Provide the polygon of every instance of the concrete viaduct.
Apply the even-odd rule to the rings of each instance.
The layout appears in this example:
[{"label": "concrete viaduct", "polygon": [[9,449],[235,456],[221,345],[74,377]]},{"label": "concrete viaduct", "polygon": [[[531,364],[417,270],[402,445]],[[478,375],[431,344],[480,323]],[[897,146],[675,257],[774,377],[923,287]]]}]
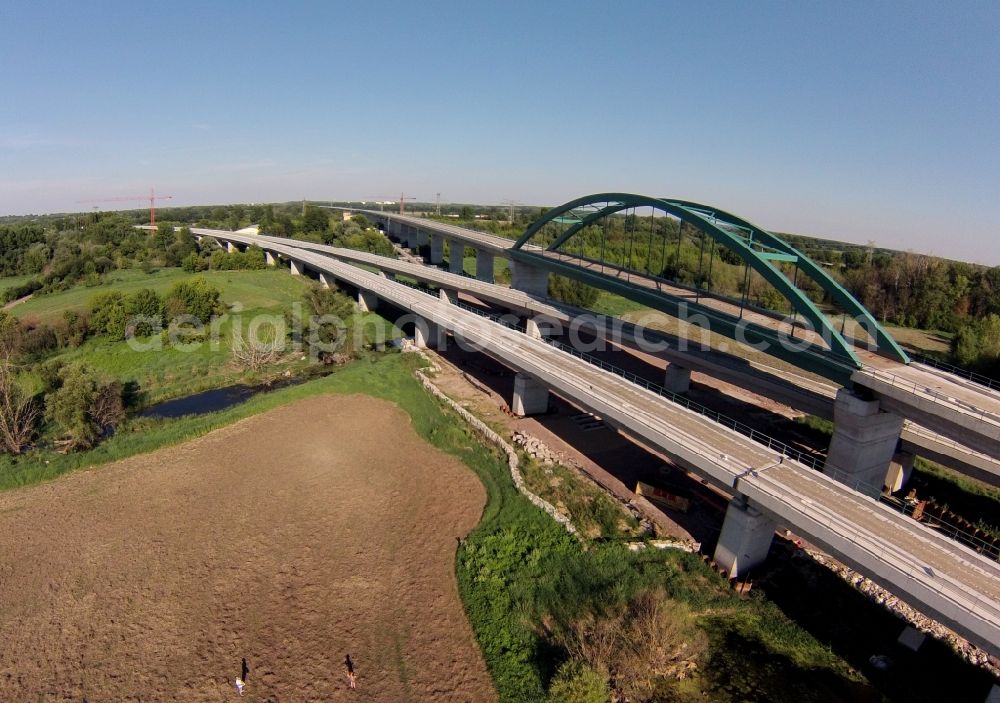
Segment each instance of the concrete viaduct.
[{"label": "concrete viaduct", "polygon": [[[996,656],[1000,655],[1000,565],[855,490],[873,470],[838,473],[834,466],[825,467],[840,480],[813,470],[763,436],[748,437],[679,404],[667,396],[588,363],[532,334],[509,328],[454,304],[448,295],[432,295],[287,240],[194,228],[195,237],[213,239],[228,247],[256,245],[265,250],[269,263],[287,262],[293,275],[312,269],[326,285],[343,284],[357,290],[360,305],[370,308],[382,301],[413,314],[418,345],[446,344],[449,336],[479,349],[517,372],[512,408],[526,415],[543,411],[550,391],[604,418],[611,425],[671,457],[675,462],[735,496],[729,506],[714,558],[733,575],[742,575],[765,559],[777,523],[787,526]],[[858,399],[852,406],[835,411],[841,423],[845,412],[862,427],[873,426],[870,400]],[[869,454],[881,450],[890,432],[879,430],[875,442],[867,442]],[[984,414],[976,422],[988,425],[992,418]],[[917,404],[904,398],[899,408]],[[886,391],[900,385],[886,381]],[[890,414],[877,407],[874,416]]]}]

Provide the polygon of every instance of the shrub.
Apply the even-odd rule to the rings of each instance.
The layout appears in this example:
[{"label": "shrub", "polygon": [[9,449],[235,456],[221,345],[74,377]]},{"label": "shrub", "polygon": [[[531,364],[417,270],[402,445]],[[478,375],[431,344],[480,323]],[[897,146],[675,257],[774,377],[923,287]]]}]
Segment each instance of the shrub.
[{"label": "shrub", "polygon": [[61,386],[46,397],[47,416],[62,429],[66,437],[65,444],[71,449],[82,449],[92,447],[104,432],[117,426],[124,418],[124,407],[121,384],[117,382],[108,382],[99,377],[91,369],[81,364],[75,363],[64,366],[59,372]]},{"label": "shrub", "polygon": [[610,695],[607,678],[596,671],[585,662],[576,659],[565,662],[559,669],[550,686],[549,695],[551,703],[607,703]]},{"label": "shrub", "polygon": [[600,293],[597,289],[575,280],[557,275],[551,275],[549,280],[548,293],[550,297],[568,304],[584,308],[592,306],[597,302]]},{"label": "shrub", "polygon": [[154,329],[162,326],[163,302],[158,294],[153,289],[140,289],[126,300],[125,307],[127,318],[127,327],[126,332],[139,336],[147,336],[153,333]]},{"label": "shrub", "polygon": [[128,314],[126,310],[126,298],[120,291],[108,291],[97,294],[91,301],[90,308],[90,325],[94,332],[106,335],[115,339],[123,339],[125,335],[125,330]]},{"label": "shrub", "polygon": [[203,323],[207,323],[213,315],[222,311],[222,305],[220,301],[221,291],[211,285],[203,278],[198,277],[176,283],[167,293],[163,302],[163,310],[168,320],[173,320],[180,316],[187,315],[193,316]]}]

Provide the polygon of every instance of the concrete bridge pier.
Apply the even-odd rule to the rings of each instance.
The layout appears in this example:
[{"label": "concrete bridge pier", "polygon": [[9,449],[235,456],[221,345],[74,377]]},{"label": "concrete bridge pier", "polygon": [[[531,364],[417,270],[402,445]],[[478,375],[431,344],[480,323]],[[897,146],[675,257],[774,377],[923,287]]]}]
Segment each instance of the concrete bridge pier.
[{"label": "concrete bridge pier", "polygon": [[456,274],[462,274],[464,271],[464,256],[465,248],[464,244],[453,239],[449,240],[449,272]]},{"label": "concrete bridge pier", "polygon": [[404,231],[404,238],[406,243],[406,247],[412,251],[417,250],[418,246],[417,234],[416,229],[408,225],[403,225]]},{"label": "concrete bridge pier", "polygon": [[546,386],[528,374],[518,372],[515,377],[512,403],[511,408],[514,414],[522,417],[544,413],[548,410],[548,390]]},{"label": "concrete bridge pier", "polygon": [[319,272],[319,280],[323,288],[330,289],[333,282],[333,278],[331,275],[324,272]]},{"label": "concrete bridge pier", "polygon": [[555,326],[549,317],[549,320],[543,315],[537,315],[526,319],[526,334],[537,339],[543,339],[553,334]]},{"label": "concrete bridge pier", "polygon": [[522,262],[511,260],[510,265],[512,277],[511,287],[537,297],[548,297],[548,271]]},{"label": "concrete bridge pier", "polygon": [[438,351],[444,351],[447,347],[447,333],[445,329],[436,323],[420,319],[414,323],[414,344],[421,349],[431,348]]},{"label": "concrete bridge pier", "polygon": [[878,400],[868,400],[843,387],[837,393],[834,408],[834,432],[823,471],[836,480],[850,487],[870,495],[877,495],[886,483],[892,459],[896,453],[903,425],[903,418],[895,414],[881,411]]},{"label": "concrete bridge pier", "polygon": [[228,241],[226,242],[225,242],[228,254],[229,253],[234,253],[238,251],[238,249],[234,243],[229,241]]},{"label": "concrete bridge pier", "polygon": [[748,504],[746,496],[738,493],[728,505],[723,525],[713,558],[720,567],[725,570],[730,578],[741,578],[766,560],[772,541],[776,526],[775,522]]},{"label": "concrete bridge pier", "polygon": [[389,281],[395,281],[396,277],[395,273],[383,271],[379,271],[378,273],[380,277],[384,278]]},{"label": "concrete bridge pier", "polygon": [[483,282],[494,283],[494,258],[493,254],[486,250],[476,248],[476,279]]},{"label": "concrete bridge pier", "polygon": [[676,394],[686,394],[690,389],[691,370],[675,363],[670,363],[666,368],[663,386],[667,390]]},{"label": "concrete bridge pier", "polygon": [[275,256],[269,251],[265,251],[265,258],[267,266],[276,266],[278,262]]},{"label": "concrete bridge pier", "polygon": [[432,234],[430,238],[430,263],[436,265],[443,263],[444,253],[444,239],[442,235],[436,234]]},{"label": "concrete bridge pier", "polygon": [[907,485],[911,475],[916,457],[913,453],[901,450],[895,454],[890,464],[886,479],[885,485],[889,488],[890,492],[895,492],[901,490]]},{"label": "concrete bridge pier", "polygon": [[428,245],[429,243],[429,236],[427,232],[418,228],[416,231],[417,247],[418,249]]},{"label": "concrete bridge pier", "polygon": [[293,260],[289,260],[290,272],[292,276],[302,275],[303,271],[303,265]]},{"label": "concrete bridge pier", "polygon": [[358,309],[362,312],[372,312],[378,307],[378,298],[376,294],[370,291],[360,289],[358,290],[357,299]]},{"label": "concrete bridge pier", "polygon": [[444,288],[439,288],[439,299],[443,302],[449,303],[453,303],[457,301],[458,296],[457,291],[452,290]]}]

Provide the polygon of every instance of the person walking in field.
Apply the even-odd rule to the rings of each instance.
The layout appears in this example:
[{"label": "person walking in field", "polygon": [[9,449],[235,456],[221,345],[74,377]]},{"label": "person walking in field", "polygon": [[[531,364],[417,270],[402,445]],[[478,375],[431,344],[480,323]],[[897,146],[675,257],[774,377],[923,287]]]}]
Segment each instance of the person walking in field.
[{"label": "person walking in field", "polygon": [[235,679],[234,686],[239,696],[243,696],[246,685],[246,680],[248,676],[249,669],[245,656],[241,663],[241,675]]},{"label": "person walking in field", "polygon": [[350,689],[356,689],[356,675],[354,671],[354,664],[349,654],[347,654],[345,658],[345,667],[347,671],[348,684]]}]

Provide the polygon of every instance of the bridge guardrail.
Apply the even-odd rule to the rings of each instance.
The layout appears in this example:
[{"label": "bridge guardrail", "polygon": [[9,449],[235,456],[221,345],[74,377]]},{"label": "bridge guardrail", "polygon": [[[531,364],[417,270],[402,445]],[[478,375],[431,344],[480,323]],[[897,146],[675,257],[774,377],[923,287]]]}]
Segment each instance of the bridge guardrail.
[{"label": "bridge guardrail", "polygon": [[[943,528],[935,530],[940,534],[967,546],[987,558],[1000,562],[1000,547],[992,541],[979,537],[956,525],[936,516],[927,515],[925,523],[930,529]],[[904,515],[912,518],[917,505],[908,503],[904,501],[901,507],[887,500],[887,496],[880,496],[880,501]]]},{"label": "bridge guardrail", "polygon": [[[778,453],[815,470],[822,470],[825,459],[814,456],[798,450],[730,417],[711,409],[626,370],[608,363],[592,355],[579,351],[568,345],[554,340],[542,339],[548,344],[601,369],[612,373],[661,396],[672,402],[706,417],[755,441]],[[521,331],[518,326],[498,316],[459,302],[453,304],[499,323],[507,327]]]},{"label": "bridge guardrail", "polygon": [[911,359],[921,364],[929,366],[968,380],[992,390],[1000,391],[1000,381],[969,370],[964,368],[934,359],[930,357],[915,353],[910,353]]},{"label": "bridge guardrail", "polygon": [[[1000,617],[1000,608],[995,600],[977,593],[973,594],[957,585],[952,585],[952,580],[929,567],[915,564],[909,555],[892,546],[887,547],[885,540],[874,537],[857,525],[834,519],[825,512],[814,510],[807,511],[798,506],[804,500],[798,493],[790,496],[788,490],[777,484],[772,493],[806,519],[824,526],[834,534],[858,546],[909,578],[941,596],[962,611],[973,614],[995,623]],[[765,472],[759,475],[766,481],[770,481]],[[794,496],[797,500],[787,500]]]},{"label": "bridge guardrail", "polygon": [[929,387],[885,370],[866,365],[859,372],[886,382],[891,386],[908,390],[917,395],[930,397],[932,401],[954,406],[959,406],[970,412],[972,417],[983,421],[1000,422],[1000,417],[988,412],[983,408],[979,408],[969,403],[965,402]]}]

